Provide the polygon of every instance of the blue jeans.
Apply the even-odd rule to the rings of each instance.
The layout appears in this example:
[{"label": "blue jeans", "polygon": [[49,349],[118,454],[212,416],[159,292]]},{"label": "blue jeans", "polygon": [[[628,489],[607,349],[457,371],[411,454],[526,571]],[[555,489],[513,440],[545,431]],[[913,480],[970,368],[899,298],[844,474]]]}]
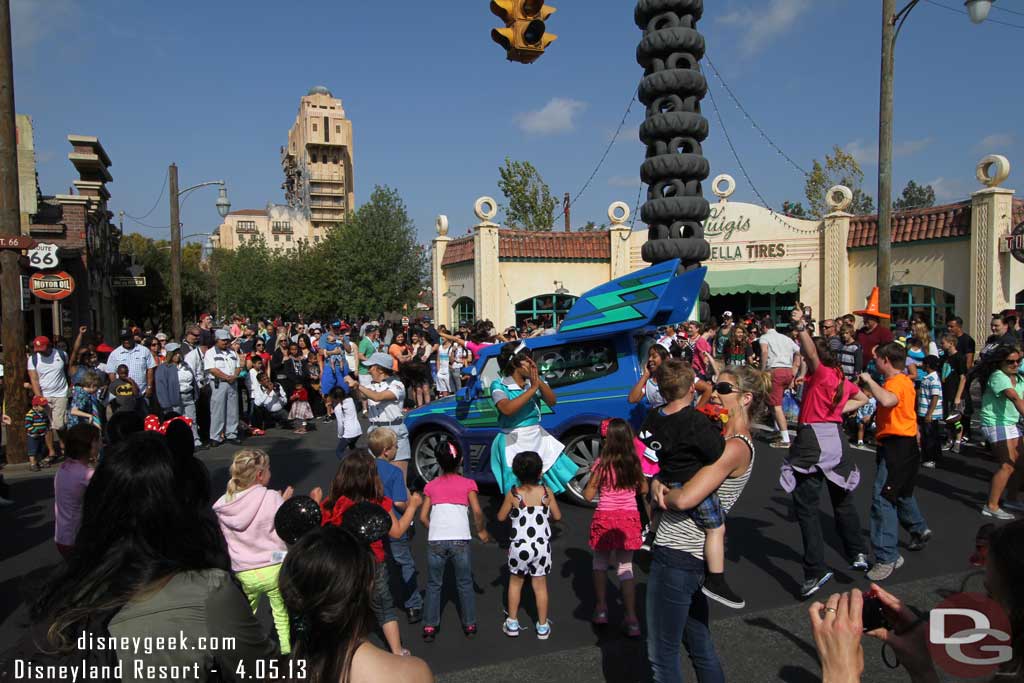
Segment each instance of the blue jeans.
[{"label": "blue jeans", "polygon": [[655,683],[678,683],[684,680],[680,655],[680,642],[684,645],[696,672],[699,683],[724,683],[725,679],[711,636],[708,623],[708,601],[701,591],[705,570],[704,562],[687,553],[656,545],[652,552],[652,563],[648,582],[646,604],[648,637],[647,648]]},{"label": "blue jeans", "polygon": [[440,613],[441,591],[445,569],[450,559],[454,566],[456,586],[458,591],[461,613],[461,620],[464,626],[476,624],[475,604],[470,551],[470,541],[466,541],[434,541],[428,543],[428,582],[426,594],[426,604],[424,618],[424,625],[437,627],[440,623]]},{"label": "blue jeans", "polygon": [[899,526],[911,533],[922,533],[928,528],[914,496],[897,498],[895,505],[881,495],[888,473],[885,459],[880,456],[876,458],[877,468],[873,491],[870,515],[870,537],[876,562],[887,563],[895,562],[899,556],[898,546]]},{"label": "blue jeans", "polygon": [[418,576],[416,566],[410,548],[410,534],[408,530],[400,539],[389,539],[390,554],[395,563],[399,565],[401,572],[404,594],[396,597],[404,600],[404,609],[423,609],[423,599],[418,588]]}]

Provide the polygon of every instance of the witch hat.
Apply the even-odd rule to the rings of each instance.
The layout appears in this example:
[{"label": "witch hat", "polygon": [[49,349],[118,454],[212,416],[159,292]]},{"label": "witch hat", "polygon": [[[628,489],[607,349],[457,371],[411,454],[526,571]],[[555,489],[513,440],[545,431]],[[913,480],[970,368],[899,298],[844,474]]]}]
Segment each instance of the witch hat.
[{"label": "witch hat", "polygon": [[879,310],[879,289],[876,285],[872,290],[865,309],[854,311],[854,315],[862,316],[869,316],[878,318],[891,319],[891,317],[888,313],[884,313]]}]

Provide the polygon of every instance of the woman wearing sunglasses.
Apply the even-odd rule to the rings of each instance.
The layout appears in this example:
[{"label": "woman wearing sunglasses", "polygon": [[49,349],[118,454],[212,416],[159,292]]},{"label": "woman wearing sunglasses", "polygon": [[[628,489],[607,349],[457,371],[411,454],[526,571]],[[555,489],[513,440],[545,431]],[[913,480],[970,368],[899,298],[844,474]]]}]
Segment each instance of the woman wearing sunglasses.
[{"label": "woman wearing sunglasses", "polygon": [[708,600],[702,592],[705,570],[704,551],[705,535],[689,512],[716,491],[723,511],[727,514],[738,500],[751,476],[754,460],[754,447],[749,428],[751,414],[756,414],[771,388],[771,376],[749,367],[729,367],[720,373],[710,399],[729,413],[724,451],[717,461],[702,468],[680,488],[669,489],[655,479],[652,490],[657,504],[665,511],[655,535],[647,597],[648,650],[655,682],[684,681],[679,650],[681,641],[689,654],[700,681],[725,681],[724,675],[708,628]]},{"label": "woman wearing sunglasses", "polygon": [[[833,577],[833,571],[825,566],[824,543],[819,512],[820,486],[825,483],[833,509],[835,524],[851,569],[868,570],[866,550],[852,494],[860,482],[860,472],[851,454],[842,429],[843,415],[855,412],[869,401],[867,396],[844,375],[840,360],[832,353],[825,338],[812,339],[801,309],[792,311],[792,323],[807,369],[798,430],[781,468],[780,485],[791,494],[804,545],[803,567],[804,577],[799,594],[803,599],[816,592]],[[922,548],[926,538],[920,541]]]},{"label": "woman wearing sunglasses", "polygon": [[1024,512],[1024,505],[1016,500],[1016,487],[1007,493],[1008,498],[1000,508],[1000,500],[1017,466],[1018,459],[1023,449],[1018,423],[1024,416],[1024,379],[1021,375],[1021,352],[1017,346],[1001,345],[988,354],[978,372],[984,387],[980,413],[982,429],[986,441],[990,444],[993,454],[1001,465],[992,477],[988,502],[982,509],[982,515],[1001,520],[1014,520],[1013,512]]}]

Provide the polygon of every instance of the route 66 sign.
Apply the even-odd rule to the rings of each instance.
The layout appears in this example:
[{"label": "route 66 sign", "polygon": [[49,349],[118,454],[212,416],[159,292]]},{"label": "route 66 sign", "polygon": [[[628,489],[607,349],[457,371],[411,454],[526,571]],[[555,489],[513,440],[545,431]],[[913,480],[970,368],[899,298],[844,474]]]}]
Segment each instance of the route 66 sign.
[{"label": "route 66 sign", "polygon": [[28,251],[29,265],[34,268],[45,269],[56,268],[59,264],[58,249],[58,245],[47,243],[38,243],[36,247]]}]

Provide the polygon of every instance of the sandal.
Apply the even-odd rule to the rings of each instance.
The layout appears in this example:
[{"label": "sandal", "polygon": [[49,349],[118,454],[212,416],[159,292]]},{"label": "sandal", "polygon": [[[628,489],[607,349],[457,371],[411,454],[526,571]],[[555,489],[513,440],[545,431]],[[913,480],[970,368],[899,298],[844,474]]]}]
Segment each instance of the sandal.
[{"label": "sandal", "polygon": [[630,638],[639,638],[641,635],[640,625],[638,621],[626,621],[623,625],[625,635]]},{"label": "sandal", "polygon": [[38,463],[31,463],[29,469],[33,472],[38,472],[42,469]]},{"label": "sandal", "polygon": [[471,639],[475,637],[478,632],[478,628],[476,624],[470,624],[463,627],[463,630],[466,637]]},{"label": "sandal", "polygon": [[591,620],[592,624],[601,626],[609,624],[608,612],[606,608],[595,608]]},{"label": "sandal", "polygon": [[422,637],[425,642],[433,642],[435,639],[438,632],[438,628],[433,626],[424,626],[422,630]]}]

